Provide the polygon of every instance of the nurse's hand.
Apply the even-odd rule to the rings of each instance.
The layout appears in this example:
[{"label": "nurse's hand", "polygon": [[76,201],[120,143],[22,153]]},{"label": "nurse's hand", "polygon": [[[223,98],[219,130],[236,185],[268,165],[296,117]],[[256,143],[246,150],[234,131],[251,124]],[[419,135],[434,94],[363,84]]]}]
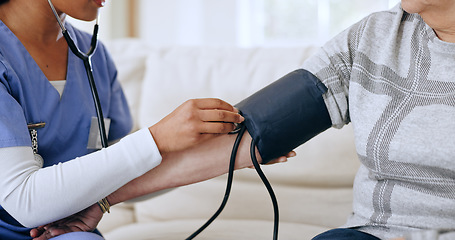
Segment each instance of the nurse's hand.
[{"label": "nurse's hand", "polygon": [[220,134],[230,133],[235,127],[233,123],[242,123],[244,119],[233,106],[219,99],[210,99],[195,99],[189,100],[181,105],[170,114],[154,125],[149,128],[161,154],[182,150],[203,142]]},{"label": "nurse's hand", "polygon": [[103,214],[100,208],[96,203],[88,208],[80,212],[61,220],[42,226],[35,228],[30,231],[30,236],[35,240],[47,240],[52,238],[66,233],[75,232],[90,232],[94,230],[102,218]]}]

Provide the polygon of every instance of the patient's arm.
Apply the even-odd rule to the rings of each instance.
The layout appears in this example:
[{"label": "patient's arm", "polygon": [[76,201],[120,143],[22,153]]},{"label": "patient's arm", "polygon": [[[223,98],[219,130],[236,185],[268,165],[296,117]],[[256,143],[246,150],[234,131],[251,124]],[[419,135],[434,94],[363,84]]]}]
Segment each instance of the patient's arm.
[{"label": "patient's arm", "polygon": [[[229,161],[233,145],[237,135],[221,135],[197,146],[189,149],[164,155],[161,164],[140,177],[130,182],[108,196],[108,200],[112,205],[161,190],[190,184],[206,180],[223,174],[228,172]],[[251,138],[247,131],[240,143],[235,166],[236,169],[252,166],[252,164],[249,153]],[[285,156],[277,161],[282,161],[287,160]]]},{"label": "patient's arm", "polygon": [[[161,190],[190,184],[206,180],[223,174],[228,172],[230,156],[235,139],[238,135],[221,135],[197,146],[183,151],[164,155],[162,163],[157,167],[128,183],[107,197],[111,205],[112,205],[152,193]],[[64,220],[31,230],[31,236],[36,240],[46,240],[64,233],[75,231],[90,231],[95,229],[102,215],[100,208],[96,204],[89,208]],[[245,132],[237,153],[235,168],[238,169],[252,166],[251,159],[249,153],[251,138],[248,132]],[[295,156],[295,152],[291,152],[286,156],[281,157],[269,163],[284,162],[289,157]],[[258,161],[261,161],[259,154],[255,154],[259,157]]]}]

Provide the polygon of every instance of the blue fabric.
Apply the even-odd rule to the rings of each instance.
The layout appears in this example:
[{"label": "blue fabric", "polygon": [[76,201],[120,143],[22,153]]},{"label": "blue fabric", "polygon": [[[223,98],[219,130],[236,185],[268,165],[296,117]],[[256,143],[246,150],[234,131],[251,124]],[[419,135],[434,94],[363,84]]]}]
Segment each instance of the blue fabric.
[{"label": "blue fabric", "polygon": [[[92,117],[96,117],[96,112],[93,101],[83,62],[69,51],[68,55],[67,80],[63,94],[61,98],[58,92],[51,84],[23,45],[4,23],[0,21],[0,147],[31,146],[31,142],[26,123],[46,122],[46,126],[38,131],[39,154],[44,158],[44,167],[49,166],[85,155],[93,151],[87,148],[89,131]],[[111,119],[111,122],[108,139],[110,141],[123,137],[131,130],[132,122],[127,103],[117,78],[117,72],[113,62],[101,42],[92,59],[94,77],[99,95],[104,116]],[[29,239],[28,230],[24,228],[18,223],[0,206],[0,239]],[[87,51],[90,46],[91,35],[77,30],[66,24],[67,29],[77,46],[83,51]]]},{"label": "blue fabric", "polygon": [[93,233],[91,232],[76,232],[64,234],[50,239],[51,240],[104,240],[104,239],[97,229]]},{"label": "blue fabric", "polygon": [[71,232],[73,233],[69,233],[58,236],[56,237],[50,239],[52,240],[103,240],[105,239],[95,233],[85,232]]},{"label": "blue fabric", "polygon": [[313,240],[380,240],[380,239],[374,236],[367,233],[356,230],[354,229],[341,228],[337,229],[333,229],[326,232],[320,234],[312,239]]}]

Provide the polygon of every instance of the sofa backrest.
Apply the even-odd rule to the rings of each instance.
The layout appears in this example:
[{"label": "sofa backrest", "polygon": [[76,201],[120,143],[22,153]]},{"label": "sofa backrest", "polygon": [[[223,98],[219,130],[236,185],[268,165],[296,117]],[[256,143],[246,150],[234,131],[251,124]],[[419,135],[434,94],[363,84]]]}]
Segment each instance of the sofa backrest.
[{"label": "sofa backrest", "polygon": [[[235,104],[275,80],[300,67],[303,63],[317,48],[313,46],[290,48],[245,48],[223,47],[177,47],[155,48],[140,40],[124,39],[110,42],[107,46],[111,53],[118,69],[120,81],[127,96],[133,115],[136,129],[149,126],[157,122],[186,100],[192,98],[216,97]],[[264,167],[264,171],[274,184],[301,185],[319,187],[350,187],[359,164],[357,158],[354,147],[352,130],[349,125],[341,129],[330,129],[316,137],[297,149],[297,157],[290,159],[288,163]],[[257,181],[257,176],[251,171],[237,171],[235,178],[246,181]]]}]

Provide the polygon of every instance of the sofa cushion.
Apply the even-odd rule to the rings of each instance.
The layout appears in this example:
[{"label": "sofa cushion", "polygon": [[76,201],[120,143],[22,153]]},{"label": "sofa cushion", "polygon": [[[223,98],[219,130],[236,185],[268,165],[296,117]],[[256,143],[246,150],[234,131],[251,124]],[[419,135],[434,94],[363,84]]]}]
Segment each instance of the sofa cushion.
[{"label": "sofa cushion", "polygon": [[[103,235],[108,240],[123,240],[127,239],[142,240],[180,240],[185,239],[204,223],[204,220],[173,220],[175,221],[139,223],[127,225],[110,232]],[[239,239],[258,240],[271,239],[273,230],[272,222],[253,220],[220,220],[215,222],[204,231],[198,235],[195,239],[200,240],[230,240]],[[317,234],[327,230],[326,228],[309,225],[281,222],[279,230],[279,239],[294,240],[310,239]]]},{"label": "sofa cushion", "polygon": [[[275,185],[272,183],[280,208],[280,221],[331,227],[336,227],[344,224],[352,209],[352,188],[308,188],[296,186]],[[154,222],[191,219],[209,219],[218,208],[223,198],[226,184],[225,175],[211,180],[179,188],[159,197],[135,204],[137,222]],[[218,219],[244,219],[269,221],[273,221],[273,209],[269,195],[262,183],[238,181],[234,178],[230,199]],[[242,171],[255,172],[251,168]]]},{"label": "sofa cushion", "polygon": [[139,110],[141,105],[140,101],[142,92],[141,93],[142,84],[144,77],[146,67],[145,66],[146,59],[149,53],[152,52],[151,47],[143,42],[136,39],[122,39],[111,41],[106,43],[106,47],[107,47],[117,68],[118,72],[117,77],[121,84],[129,105],[131,113],[133,117],[133,131],[138,130],[138,118]]},{"label": "sofa cushion", "polygon": [[[358,168],[360,164],[355,151],[352,128],[351,126],[347,126],[342,129],[329,129],[304,144],[296,149],[297,157],[289,158],[287,163],[262,166],[262,169],[268,178],[272,183],[290,186],[318,187],[326,188],[347,187],[352,187],[353,181]],[[245,174],[245,171],[238,171],[237,176],[237,180],[250,181],[255,181],[258,179],[257,174],[253,173]]]},{"label": "sofa cushion", "polygon": [[123,203],[116,205],[111,208],[111,213],[105,215],[100,223],[99,223],[97,228],[103,233],[106,233],[123,226],[135,223],[136,221],[134,209],[134,204],[128,204]]}]

